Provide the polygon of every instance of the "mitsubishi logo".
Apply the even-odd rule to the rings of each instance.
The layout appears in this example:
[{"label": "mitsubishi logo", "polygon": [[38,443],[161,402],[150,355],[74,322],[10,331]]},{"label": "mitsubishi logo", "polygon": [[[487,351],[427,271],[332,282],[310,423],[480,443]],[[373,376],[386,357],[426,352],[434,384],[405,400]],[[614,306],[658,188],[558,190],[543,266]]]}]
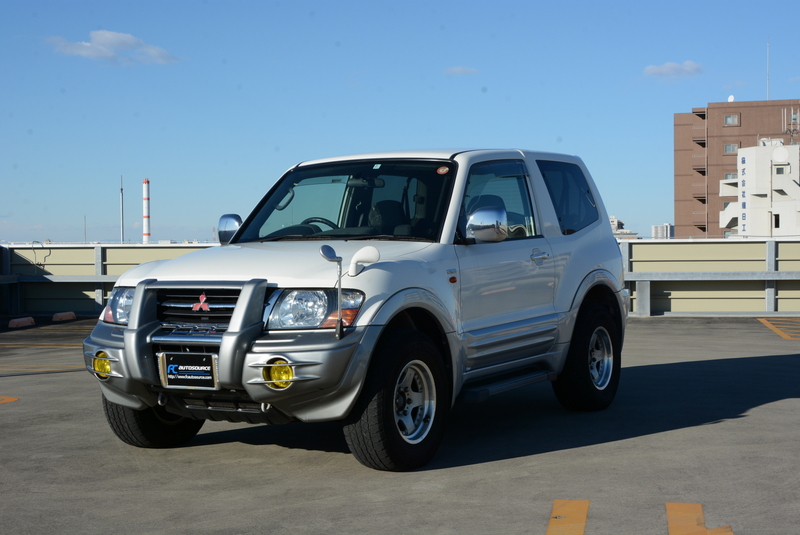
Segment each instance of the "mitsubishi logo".
[{"label": "mitsubishi logo", "polygon": [[192,305],[192,311],[210,311],[209,304],[206,303],[206,296],[204,292],[199,296],[199,302]]}]

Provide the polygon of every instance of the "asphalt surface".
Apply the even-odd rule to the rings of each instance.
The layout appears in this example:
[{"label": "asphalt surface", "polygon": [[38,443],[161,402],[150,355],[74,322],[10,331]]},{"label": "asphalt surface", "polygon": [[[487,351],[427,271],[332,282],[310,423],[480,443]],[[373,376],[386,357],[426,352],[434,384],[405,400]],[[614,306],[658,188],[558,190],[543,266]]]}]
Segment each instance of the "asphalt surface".
[{"label": "asphalt surface", "polygon": [[[770,327],[753,318],[667,318],[632,319],[623,352],[622,383],[615,403],[603,412],[584,414],[562,410],[547,383],[499,395],[480,405],[457,405],[450,414],[443,443],[432,463],[415,473],[384,473],[361,467],[349,453],[338,424],[293,424],[272,427],[209,422],[187,446],[169,450],[138,449],[119,442],[105,423],[95,378],[83,370],[81,343],[95,321],[75,321],[0,332],[0,534],[53,533],[168,533],[517,534],[677,534],[673,503],[690,504],[703,512],[708,533],[787,535],[800,533],[800,320],[784,319]],[[573,514],[564,504],[588,505],[583,521],[558,531],[557,523],[569,522]]]}]

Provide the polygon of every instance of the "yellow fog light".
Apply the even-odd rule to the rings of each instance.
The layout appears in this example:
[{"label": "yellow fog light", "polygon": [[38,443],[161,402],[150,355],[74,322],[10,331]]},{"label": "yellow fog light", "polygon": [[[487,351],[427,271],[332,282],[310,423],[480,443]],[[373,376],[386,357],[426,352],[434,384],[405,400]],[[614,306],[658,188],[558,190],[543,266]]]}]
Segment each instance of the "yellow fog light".
[{"label": "yellow fog light", "polygon": [[93,369],[96,373],[96,376],[101,379],[107,379],[111,371],[111,366],[109,358],[107,354],[103,352],[99,352],[93,359],[92,364]]},{"label": "yellow fog light", "polygon": [[293,371],[286,360],[277,360],[270,363],[271,365],[264,368],[262,373],[265,381],[273,381],[267,385],[272,388],[277,389],[284,389],[289,387],[293,378]]}]

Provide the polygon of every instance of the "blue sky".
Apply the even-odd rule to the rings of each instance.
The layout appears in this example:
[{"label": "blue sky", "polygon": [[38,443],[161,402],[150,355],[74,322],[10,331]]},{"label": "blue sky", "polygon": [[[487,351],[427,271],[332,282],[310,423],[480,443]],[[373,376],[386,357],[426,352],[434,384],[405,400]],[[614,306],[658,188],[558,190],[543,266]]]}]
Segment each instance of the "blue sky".
[{"label": "blue sky", "polygon": [[119,189],[123,177],[126,240],[141,240],[142,180],[150,179],[152,240],[210,240],[221,213],[247,214],[274,181],[290,166],[307,159],[382,150],[455,147],[521,148],[578,154],[585,160],[610,211],[641,236],[650,236],[651,225],[673,222],[673,114],[734,97],[739,101],[767,99],[767,39],[770,43],[770,99],[800,99],[800,72],[795,39],[777,5],[741,1],[673,2],[333,1],[3,1],[0,11],[0,241],[118,241],[120,237]]}]

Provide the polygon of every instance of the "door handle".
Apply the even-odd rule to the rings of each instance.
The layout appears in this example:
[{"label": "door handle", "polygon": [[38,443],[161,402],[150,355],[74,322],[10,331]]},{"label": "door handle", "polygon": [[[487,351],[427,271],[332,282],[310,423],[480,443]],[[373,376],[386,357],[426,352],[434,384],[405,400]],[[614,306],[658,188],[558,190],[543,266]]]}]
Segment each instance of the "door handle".
[{"label": "door handle", "polygon": [[538,265],[542,265],[545,260],[549,259],[550,255],[547,251],[543,251],[537,248],[533,250],[533,252],[531,256],[531,260],[535,262],[537,266]]}]

